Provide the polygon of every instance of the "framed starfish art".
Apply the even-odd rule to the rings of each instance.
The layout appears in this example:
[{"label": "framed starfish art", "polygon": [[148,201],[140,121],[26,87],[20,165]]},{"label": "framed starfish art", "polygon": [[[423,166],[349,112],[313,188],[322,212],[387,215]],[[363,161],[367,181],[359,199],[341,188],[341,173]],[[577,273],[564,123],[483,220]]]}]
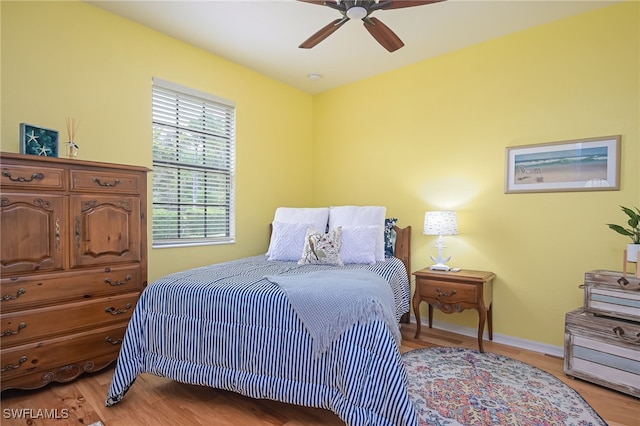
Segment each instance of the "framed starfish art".
[{"label": "framed starfish art", "polygon": [[24,123],[20,123],[20,153],[25,154],[43,156],[56,157],[58,156],[59,148],[58,138],[59,132],[55,130],[39,127]]}]

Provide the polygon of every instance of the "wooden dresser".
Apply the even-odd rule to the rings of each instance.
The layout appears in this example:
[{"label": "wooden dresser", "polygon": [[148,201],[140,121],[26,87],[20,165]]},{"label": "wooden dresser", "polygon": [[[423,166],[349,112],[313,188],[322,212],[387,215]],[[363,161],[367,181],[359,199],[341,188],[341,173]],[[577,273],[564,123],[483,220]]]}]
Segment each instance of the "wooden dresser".
[{"label": "wooden dresser", "polygon": [[0,345],[1,390],[12,388],[31,389],[44,386],[51,382],[67,382],[86,372],[97,371],[107,366],[117,358],[127,325],[140,294],[147,282],[146,219],[147,169],[141,167],[8,153],[0,153],[1,240],[0,249],[1,308]]}]

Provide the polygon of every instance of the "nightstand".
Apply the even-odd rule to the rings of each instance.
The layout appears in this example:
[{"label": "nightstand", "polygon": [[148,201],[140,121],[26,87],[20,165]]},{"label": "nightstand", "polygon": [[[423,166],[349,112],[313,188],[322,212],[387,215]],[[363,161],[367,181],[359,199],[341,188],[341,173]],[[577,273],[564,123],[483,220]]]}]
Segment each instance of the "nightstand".
[{"label": "nightstand", "polygon": [[419,306],[422,301],[429,303],[428,314],[429,328],[432,328],[434,307],[447,314],[461,312],[467,309],[476,309],[479,315],[478,336],[478,343],[480,352],[484,352],[483,345],[483,336],[485,321],[488,322],[489,341],[493,339],[492,320],[492,297],[493,281],[496,276],[494,273],[485,271],[461,270],[457,272],[435,271],[426,268],[412,273],[416,277],[413,301],[413,307],[416,318],[416,338],[418,338],[421,330],[421,323]]}]

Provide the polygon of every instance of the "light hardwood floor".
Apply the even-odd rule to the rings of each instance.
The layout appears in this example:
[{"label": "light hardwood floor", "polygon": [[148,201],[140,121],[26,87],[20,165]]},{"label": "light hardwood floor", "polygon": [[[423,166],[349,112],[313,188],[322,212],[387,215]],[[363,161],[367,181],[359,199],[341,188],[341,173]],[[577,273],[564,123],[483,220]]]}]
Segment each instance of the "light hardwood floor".
[{"label": "light hardwood floor", "polygon": [[[325,410],[300,407],[267,400],[255,400],[225,391],[180,383],[146,374],[138,378],[122,402],[113,407],[104,407],[105,396],[113,374],[113,367],[91,375],[87,375],[69,384],[55,384],[37,391],[24,391],[10,390],[2,393],[2,417],[0,421],[1,425],[69,425],[142,426],[201,425],[230,426],[320,426],[345,425],[334,414]],[[611,426],[640,426],[640,400],[627,395],[579,380],[570,379],[564,375],[562,359],[556,357],[485,341],[485,351],[502,354],[536,366],[555,375],[579,392]],[[477,348],[477,341],[473,338],[435,329],[424,327],[420,339],[414,339],[415,325],[403,325],[402,351],[431,346],[449,346]],[[12,410],[23,412],[29,409],[35,416],[41,409],[67,419],[54,420],[34,419],[29,422],[24,419],[11,419]]]}]

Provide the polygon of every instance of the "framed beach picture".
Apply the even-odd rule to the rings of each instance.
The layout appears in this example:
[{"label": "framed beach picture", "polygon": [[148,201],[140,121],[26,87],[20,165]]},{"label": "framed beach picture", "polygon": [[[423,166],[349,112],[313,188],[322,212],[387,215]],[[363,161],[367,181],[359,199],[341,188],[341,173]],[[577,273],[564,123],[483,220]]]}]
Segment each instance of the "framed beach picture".
[{"label": "framed beach picture", "polygon": [[620,147],[621,135],[602,137],[511,147],[506,147],[506,168],[505,193],[540,192],[587,191],[620,190]]},{"label": "framed beach picture", "polygon": [[45,128],[32,125],[25,123],[20,123],[20,153],[24,154],[54,157],[58,157],[59,146],[58,139],[59,132],[55,130]]}]

